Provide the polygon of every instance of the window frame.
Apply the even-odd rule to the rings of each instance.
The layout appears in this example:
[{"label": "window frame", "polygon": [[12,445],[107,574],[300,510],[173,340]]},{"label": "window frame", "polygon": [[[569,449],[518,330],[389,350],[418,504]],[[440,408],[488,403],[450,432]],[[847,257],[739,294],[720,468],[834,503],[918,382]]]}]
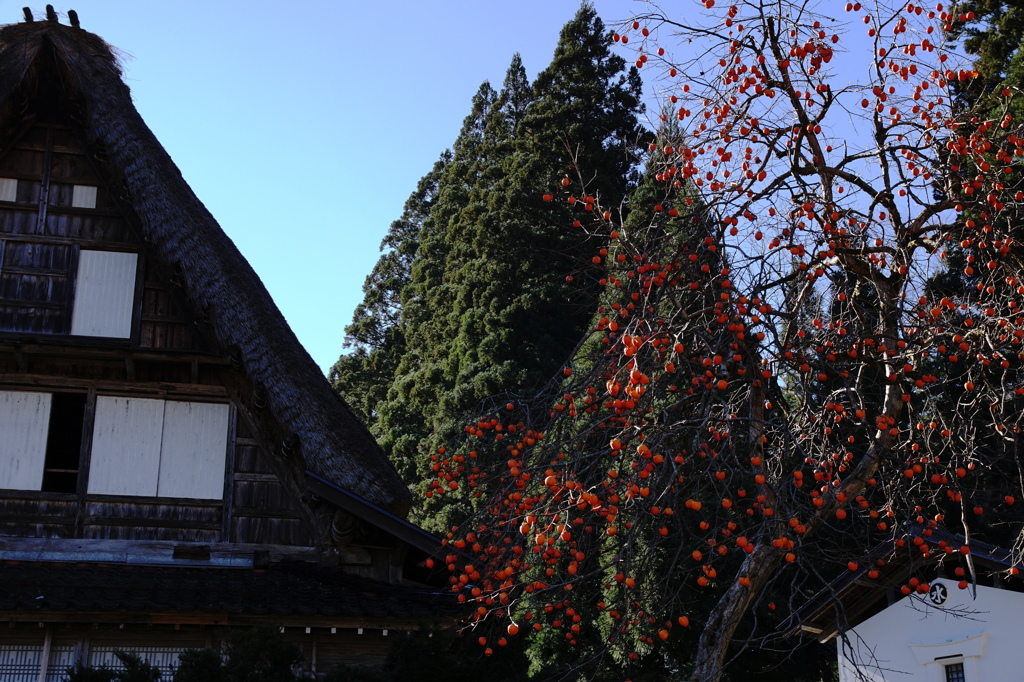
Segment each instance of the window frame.
[{"label": "window frame", "polygon": [[[237,417],[231,400],[219,400],[214,398],[179,396],[154,398],[136,393],[100,390],[78,390],[53,387],[31,387],[0,385],[0,393],[42,394],[48,396],[47,403],[50,407],[55,393],[83,393],[91,397],[86,400],[83,419],[83,430],[78,462],[78,481],[76,493],[49,492],[42,489],[42,478],[38,487],[7,487],[6,481],[0,484],[0,496],[58,497],[63,498],[78,496],[90,499],[115,498],[135,498],[141,500],[195,500],[207,503],[227,504],[230,499],[229,487],[231,478],[229,468],[233,466],[233,422]],[[216,467],[210,467],[206,472],[211,484],[205,492],[212,492],[216,480],[217,497],[209,497],[190,494],[186,496],[161,494],[159,489],[160,467],[155,468],[154,494],[138,494],[122,492],[96,492],[89,487],[93,480],[97,452],[95,448],[97,406],[103,398],[126,400],[152,400],[162,403],[162,415],[169,402],[179,407],[184,405],[219,406],[201,410],[223,410],[222,432],[216,428],[216,453],[213,449],[206,451],[206,456],[216,458]],[[44,475],[48,437],[44,437],[41,456]],[[39,429],[48,436],[52,411],[48,410],[46,425]],[[161,421],[161,437],[156,450],[163,451],[163,421]],[[179,488],[172,488],[173,492],[184,492]]]},{"label": "window frame", "polygon": [[[947,661],[941,662],[942,670],[943,682],[967,682],[967,675],[966,668],[963,657],[958,657],[958,660]],[[955,677],[950,676],[951,672],[955,673],[959,671],[959,675]],[[958,671],[950,670],[955,667],[959,667]]]},{"label": "window frame", "polygon": [[[138,321],[138,295],[142,264],[141,255],[138,251],[92,248],[79,245],[74,251],[68,275],[69,285],[66,306],[66,336],[79,338],[100,339],[115,341],[129,341],[137,335]],[[84,326],[89,324],[88,318],[80,318],[80,297],[84,298],[81,305],[94,304],[98,291],[100,299],[110,299],[102,294],[102,286],[97,287],[96,280],[89,278],[88,274],[83,276],[83,263],[95,260],[101,265],[104,258],[109,261],[112,254],[134,255],[131,291],[122,292],[123,300],[118,303],[127,303],[127,325],[126,333],[84,333],[75,330],[76,322]],[[86,282],[90,283],[88,287],[81,286]],[[86,254],[90,255],[86,258],[82,258]],[[97,325],[93,320],[92,325]]]}]

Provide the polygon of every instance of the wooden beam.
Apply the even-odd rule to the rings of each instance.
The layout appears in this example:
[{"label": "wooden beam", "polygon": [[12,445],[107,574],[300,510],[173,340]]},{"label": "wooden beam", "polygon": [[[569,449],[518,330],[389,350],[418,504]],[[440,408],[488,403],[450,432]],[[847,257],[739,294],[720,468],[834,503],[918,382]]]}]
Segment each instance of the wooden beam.
[{"label": "wooden beam", "polygon": [[312,492],[353,515],[385,531],[432,556],[441,556],[446,549],[452,552],[452,548],[443,548],[439,539],[426,531],[391,513],[357,495],[326,480],[311,471],[306,471],[307,484]]},{"label": "wooden beam", "polygon": [[[112,250],[121,251],[130,250],[133,242],[103,240],[80,238],[70,238],[46,235],[4,234],[3,239],[10,242],[40,243],[50,245],[82,246],[88,248],[95,248],[99,250]],[[20,208],[28,208],[35,209],[34,205],[18,204],[13,205],[8,202],[0,202],[0,207],[4,206]]]},{"label": "wooden beam", "polygon": [[82,390],[93,388],[105,393],[123,393],[138,397],[185,397],[227,398],[227,392],[222,386],[202,384],[184,384],[164,382],[157,383],[78,379],[45,375],[21,374],[0,374],[0,386],[13,389],[18,387],[49,390],[75,389]]},{"label": "wooden beam", "polygon": [[0,494],[4,500],[10,500],[15,499],[24,500],[68,501],[77,499],[76,493],[60,493],[44,491],[12,490],[3,490]]},{"label": "wooden beam", "polygon": [[49,662],[52,644],[52,627],[46,626],[44,634],[44,639],[43,648],[40,657],[40,667],[37,682],[47,682]]},{"label": "wooden beam", "polygon": [[80,244],[74,244],[69,247],[69,259],[67,281],[68,286],[65,286],[65,294],[63,303],[66,313],[63,317],[63,329],[61,330],[61,336],[70,336],[73,318],[73,313],[75,306],[75,293],[81,248]]},{"label": "wooden beam", "polygon": [[234,516],[238,517],[261,518],[275,518],[299,520],[303,518],[298,511],[279,509],[268,509],[253,507],[235,507],[233,511]]},{"label": "wooden beam", "polygon": [[270,473],[234,473],[234,480],[240,482],[269,482],[273,483],[278,481],[278,477],[274,474]]},{"label": "wooden beam", "polygon": [[[64,269],[49,269],[7,265],[9,266],[5,266],[4,272],[10,274],[18,274],[38,276],[67,277],[69,273]],[[25,299],[4,299],[6,300],[23,301]]]},{"label": "wooden beam", "polygon": [[[136,279],[132,310],[132,317],[130,325],[130,334],[131,344],[133,348],[139,348],[141,343],[141,322],[144,299],[146,272],[149,262],[145,253],[139,252],[137,258]],[[196,379],[192,383],[199,383]]]},{"label": "wooden beam", "polygon": [[[0,304],[9,307],[48,309],[55,309],[62,310],[66,308],[63,303],[57,303],[42,301],[35,301],[17,298],[5,297],[0,297]],[[5,268],[3,272],[9,273],[13,268]]]},{"label": "wooden beam", "polygon": [[[139,624],[172,625],[252,626],[263,625],[299,628],[308,627],[379,631],[390,630],[419,630],[430,625],[419,620],[403,616],[395,617],[326,616],[297,614],[293,615],[268,614],[264,615],[252,615],[221,612],[181,612],[177,611],[153,612],[34,611],[30,613],[19,611],[0,611],[0,620],[12,623],[40,622],[47,623],[69,623],[99,625],[134,625]],[[449,625],[454,624],[456,617],[438,619]]]},{"label": "wooden beam", "polygon": [[[83,150],[78,148],[59,145],[51,143],[47,145],[26,142],[15,145],[15,149],[35,151],[50,151],[54,153],[66,154],[78,156],[85,156]],[[56,129],[56,126],[49,126],[41,125],[38,127],[44,127],[48,128],[47,132],[49,133],[51,128]]]},{"label": "wooden beam", "polygon": [[96,403],[97,396],[95,387],[89,387],[83,417],[82,437],[79,458],[79,471],[76,488],[77,500],[75,520],[74,537],[79,538],[83,537],[86,516],[88,511],[88,483],[91,466],[92,436],[94,427]]},{"label": "wooden beam", "polygon": [[[52,538],[28,538],[0,537],[0,560],[74,562],[85,561],[105,563],[184,565],[173,559],[174,549],[186,543],[171,541]],[[319,554],[316,548],[284,545],[267,545],[248,543],[213,542],[200,544],[210,547],[210,558],[208,564],[243,568],[252,567],[254,552],[265,551],[270,561],[295,560],[317,563]],[[364,549],[356,547],[340,551],[340,562],[352,565],[365,565],[369,563],[369,553]]]},{"label": "wooden beam", "polygon": [[[52,129],[46,129],[45,141],[42,150],[44,154],[41,182],[41,188],[39,196],[39,202],[35,209],[37,213],[37,226],[36,233],[45,234],[46,219],[49,200],[50,177],[52,170],[53,139],[54,135]],[[20,204],[14,204],[14,208],[19,208]],[[0,202],[6,205],[8,202]]]},{"label": "wooden beam", "polygon": [[225,460],[222,518],[222,522],[220,539],[229,543],[232,539],[232,516],[234,512],[233,503],[235,480],[234,471],[235,467],[237,422],[238,416],[236,407],[233,402],[229,404],[228,427],[228,433]]},{"label": "wooden beam", "polygon": [[89,501],[103,503],[119,503],[158,506],[181,506],[198,507],[210,509],[215,509],[223,505],[221,500],[162,496],[156,497],[150,497],[130,495],[110,495],[90,494]]},{"label": "wooden beam", "polygon": [[114,526],[156,528],[193,529],[198,530],[220,530],[220,521],[202,521],[167,518],[158,518],[146,519],[135,517],[112,517],[86,516],[84,525],[105,526]]},{"label": "wooden beam", "polygon": [[[47,334],[19,334],[19,337],[30,338],[30,342],[0,343],[0,352],[9,352],[20,351],[28,354],[61,357],[74,357],[119,360],[128,352],[137,360],[148,361],[183,362],[196,362],[207,365],[224,366],[230,363],[230,359],[224,355],[186,351],[137,349],[129,351],[123,340],[82,337],[74,339],[74,345],[70,345],[67,339],[59,339]],[[114,348],[110,347],[112,343],[119,345]]]},{"label": "wooden beam", "polygon": [[[56,176],[52,176],[53,182],[76,185],[96,185],[100,182],[98,178],[91,176],[74,176],[66,175]],[[5,170],[0,173],[2,177],[28,181],[33,182],[39,182],[41,178],[40,173],[32,173],[20,171],[9,170]],[[15,146],[16,149],[21,147]]]}]

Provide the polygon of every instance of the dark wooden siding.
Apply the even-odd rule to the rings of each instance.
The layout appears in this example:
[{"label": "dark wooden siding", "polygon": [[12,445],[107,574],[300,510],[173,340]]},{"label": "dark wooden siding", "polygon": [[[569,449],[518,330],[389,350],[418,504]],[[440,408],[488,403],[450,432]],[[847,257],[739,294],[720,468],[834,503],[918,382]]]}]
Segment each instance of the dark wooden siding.
[{"label": "dark wooden siding", "polygon": [[306,546],[313,545],[312,536],[307,525],[301,518],[294,498],[280,482],[241,419],[237,426],[234,479],[231,541],[246,543],[263,543]]},{"label": "dark wooden siding", "polygon": [[[16,202],[0,202],[0,331],[42,334],[66,334],[70,329],[70,313],[74,298],[74,280],[77,270],[77,254],[81,248],[143,251],[130,227],[127,204],[119,200],[98,175],[69,128],[54,124],[38,124],[29,129],[0,159],[0,177],[17,179]],[[195,322],[172,283],[174,274],[141,259],[143,281],[137,329],[132,330],[135,345],[148,349],[211,350],[196,332]],[[96,208],[72,207],[75,184],[97,187]]]},{"label": "dark wooden siding", "polygon": [[[58,537],[136,541],[168,541],[206,543],[228,542],[309,547],[314,543],[307,523],[302,519],[295,499],[279,481],[248,431],[241,425],[236,432],[234,468],[229,477],[232,489],[227,501],[231,508],[228,538],[224,534],[224,501],[97,495],[87,495],[81,500],[74,494],[7,491],[0,494],[0,536],[41,538]],[[84,365],[102,375],[104,364]],[[70,363],[65,367],[70,371],[77,367]],[[53,370],[62,366],[51,364],[48,369]],[[162,363],[151,363],[156,368]]]},{"label": "dark wooden siding", "polygon": [[[139,250],[126,221],[117,211],[107,189],[96,175],[87,158],[67,129],[58,125],[38,124],[27,131],[0,160],[0,177],[17,179],[16,201],[0,203],[0,331],[46,334],[68,333],[78,250],[83,247]],[[98,187],[96,208],[71,207],[75,184]]]},{"label": "dark wooden siding", "polygon": [[184,542],[217,542],[220,538],[222,504],[202,504],[192,501],[177,501],[134,498],[111,498],[90,496],[87,505],[84,534],[84,538],[101,539],[145,540],[172,540]]},{"label": "dark wooden siding", "polygon": [[77,501],[75,495],[63,494],[48,494],[44,496],[38,493],[9,493],[0,498],[0,535],[11,537],[49,538],[73,536]]},{"label": "dark wooden siding", "polygon": [[194,349],[198,348],[193,330],[194,324],[189,314],[167,285],[173,274],[163,267],[153,265],[146,270],[142,302],[139,345],[144,348],[163,349]]}]

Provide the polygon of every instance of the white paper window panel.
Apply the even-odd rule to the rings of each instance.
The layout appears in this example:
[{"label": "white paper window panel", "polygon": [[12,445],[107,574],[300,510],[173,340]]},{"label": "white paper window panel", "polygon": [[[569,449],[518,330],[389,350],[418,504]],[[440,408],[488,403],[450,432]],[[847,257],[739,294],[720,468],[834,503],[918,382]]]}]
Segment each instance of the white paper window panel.
[{"label": "white paper window panel", "polygon": [[41,491],[51,403],[51,395],[47,393],[0,391],[0,488]]},{"label": "white paper window panel", "polygon": [[97,400],[88,491],[95,494],[223,499],[223,492],[229,409],[229,405],[100,396]]},{"label": "white paper window panel", "polygon": [[222,499],[223,493],[229,407],[225,404],[167,401],[165,406],[159,476],[157,494],[162,497],[183,497],[205,499]]},{"label": "white paper window panel", "polygon": [[0,201],[14,202],[17,198],[17,179],[7,178],[0,178]]},{"label": "white paper window panel", "polygon": [[131,333],[131,326],[138,255],[133,253],[87,250],[80,250],[72,317],[71,333],[75,335],[116,338],[128,338]]},{"label": "white paper window panel", "polygon": [[95,208],[97,197],[97,187],[93,186],[79,185],[73,185],[72,207],[87,208]]},{"label": "white paper window panel", "polygon": [[164,408],[163,400],[99,396],[96,403],[88,487],[88,493],[95,494],[128,495],[155,497],[157,493]]}]

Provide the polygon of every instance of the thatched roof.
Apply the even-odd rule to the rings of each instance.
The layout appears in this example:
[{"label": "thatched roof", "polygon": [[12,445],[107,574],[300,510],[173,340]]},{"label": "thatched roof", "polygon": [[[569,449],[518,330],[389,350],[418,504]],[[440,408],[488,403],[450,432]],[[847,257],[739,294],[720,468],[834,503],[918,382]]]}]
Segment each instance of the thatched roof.
[{"label": "thatched roof", "polygon": [[[10,130],[20,102],[28,93],[75,102],[74,117],[86,142],[105,154],[105,167],[122,186],[138,219],[138,232],[152,256],[180,271],[185,292],[196,314],[208,319],[216,341],[239,362],[248,385],[265,389],[267,408],[288,440],[288,451],[300,453],[306,469],[403,517],[409,508],[409,492],[369,432],[332,388],[291,330],[256,273],[184,180],[179,170],[137,112],[112,49],[98,36],[51,19],[0,26],[0,120]],[[39,73],[54,73],[54,65],[60,78],[43,83]]]}]

